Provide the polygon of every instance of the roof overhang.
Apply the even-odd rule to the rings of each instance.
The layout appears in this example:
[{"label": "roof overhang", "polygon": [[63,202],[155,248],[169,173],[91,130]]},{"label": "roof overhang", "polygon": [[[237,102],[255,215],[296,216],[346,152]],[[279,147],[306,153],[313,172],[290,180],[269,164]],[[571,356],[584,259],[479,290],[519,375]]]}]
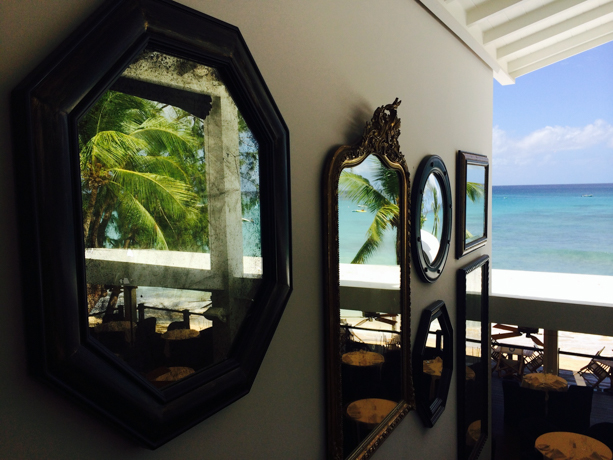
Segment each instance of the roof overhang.
[{"label": "roof overhang", "polygon": [[513,84],[516,78],[613,40],[613,0],[417,0],[423,5],[445,26],[464,43],[493,70],[494,78],[503,85]]}]

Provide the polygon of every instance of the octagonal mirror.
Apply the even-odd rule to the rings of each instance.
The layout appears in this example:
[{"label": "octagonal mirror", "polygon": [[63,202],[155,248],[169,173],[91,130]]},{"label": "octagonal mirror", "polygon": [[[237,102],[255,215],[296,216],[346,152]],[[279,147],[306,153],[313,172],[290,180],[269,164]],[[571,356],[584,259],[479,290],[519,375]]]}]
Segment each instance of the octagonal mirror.
[{"label": "octagonal mirror", "polygon": [[453,364],[453,330],[446,306],[443,301],[438,301],[423,310],[413,349],[413,378],[415,389],[417,409],[425,426],[432,427],[440,417],[444,410],[452,378]]},{"label": "octagonal mirror", "polygon": [[287,129],[237,28],[171,2],[160,0],[129,0],[107,3],[48,60],[14,91],[15,137],[28,141],[17,145],[19,182],[26,191],[22,195],[22,244],[28,315],[30,362],[35,375],[66,390],[89,407],[104,407],[104,415],[149,447],[155,448],[249,392],[291,290]]}]

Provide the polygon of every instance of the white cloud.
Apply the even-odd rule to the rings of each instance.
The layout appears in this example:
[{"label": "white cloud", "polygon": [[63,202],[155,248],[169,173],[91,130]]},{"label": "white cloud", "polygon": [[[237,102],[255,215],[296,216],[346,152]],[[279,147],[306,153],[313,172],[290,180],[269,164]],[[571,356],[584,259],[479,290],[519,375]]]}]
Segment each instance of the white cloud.
[{"label": "white cloud", "polygon": [[594,123],[581,127],[557,126],[548,126],[537,130],[522,138],[513,138],[497,126],[493,127],[493,157],[497,164],[513,164],[522,165],[533,163],[536,159],[540,162],[546,157],[554,158],[556,152],[572,150],[580,150],[601,145],[613,149],[613,126],[603,120],[598,119]]}]

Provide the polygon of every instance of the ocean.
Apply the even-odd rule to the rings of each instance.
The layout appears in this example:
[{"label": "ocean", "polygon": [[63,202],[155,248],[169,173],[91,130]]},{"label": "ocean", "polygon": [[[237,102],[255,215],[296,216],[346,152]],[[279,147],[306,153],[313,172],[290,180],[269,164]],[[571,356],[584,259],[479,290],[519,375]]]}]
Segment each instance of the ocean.
[{"label": "ocean", "polygon": [[[492,186],[492,268],[514,270],[586,274],[613,276],[613,184],[573,184],[561,185]],[[367,237],[366,233],[373,220],[374,215],[349,200],[340,199],[339,204],[339,245],[341,262],[349,264]],[[367,263],[374,264],[395,265],[395,231],[391,230],[385,234],[381,247]],[[468,221],[470,227],[471,216],[469,212]],[[478,229],[481,222],[475,222]]]},{"label": "ocean", "polygon": [[601,275],[613,276],[613,240],[611,233],[613,226],[613,184],[572,184],[561,185],[494,186],[492,196],[492,268],[499,269]]}]

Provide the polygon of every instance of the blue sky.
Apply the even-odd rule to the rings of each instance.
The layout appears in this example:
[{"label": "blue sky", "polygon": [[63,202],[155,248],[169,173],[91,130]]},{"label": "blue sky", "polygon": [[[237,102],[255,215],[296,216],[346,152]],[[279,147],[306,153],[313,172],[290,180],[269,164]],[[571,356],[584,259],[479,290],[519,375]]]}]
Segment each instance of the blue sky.
[{"label": "blue sky", "polygon": [[608,43],[593,49],[517,78],[515,84],[504,86],[494,81],[493,142],[493,185],[558,184],[585,183],[613,183],[613,43]]}]

